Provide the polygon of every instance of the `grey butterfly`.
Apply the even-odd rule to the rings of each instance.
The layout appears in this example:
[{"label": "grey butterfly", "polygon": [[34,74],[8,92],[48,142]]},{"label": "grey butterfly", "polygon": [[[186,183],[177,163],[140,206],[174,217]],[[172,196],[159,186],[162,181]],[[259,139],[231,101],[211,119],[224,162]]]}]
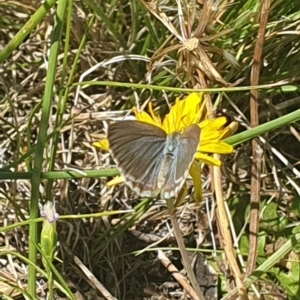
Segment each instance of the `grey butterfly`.
[{"label": "grey butterfly", "polygon": [[151,124],[139,121],[125,120],[109,125],[107,136],[110,152],[118,168],[125,179],[125,183],[134,191],[142,197],[155,197],[160,193],[162,198],[167,199],[177,196],[183,185],[187,177],[190,166],[193,161],[198,145],[200,137],[200,129],[196,124],[191,125],[182,132],[175,132],[168,135],[163,129]]}]

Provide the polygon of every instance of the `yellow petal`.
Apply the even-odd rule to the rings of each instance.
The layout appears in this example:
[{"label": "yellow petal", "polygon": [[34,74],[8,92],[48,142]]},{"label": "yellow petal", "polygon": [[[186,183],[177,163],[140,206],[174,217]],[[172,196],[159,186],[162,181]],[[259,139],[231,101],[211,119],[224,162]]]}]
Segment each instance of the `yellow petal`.
[{"label": "yellow petal", "polygon": [[185,100],[180,100],[177,98],[175,103],[172,107],[169,114],[166,115],[163,121],[163,127],[167,133],[171,133],[175,131],[181,131],[185,128],[192,124],[194,124],[198,122],[201,116],[201,111],[198,109],[202,101],[202,94],[191,93],[191,94],[184,99]]},{"label": "yellow petal", "polygon": [[186,97],[182,102],[182,113],[183,117],[187,117],[190,116],[193,120],[195,117],[199,118],[199,105],[202,101],[202,94],[192,93]]},{"label": "yellow petal", "polygon": [[196,159],[206,164],[214,166],[220,166],[221,164],[220,160],[215,159],[209,156],[199,152],[197,152],[195,156],[195,160]]},{"label": "yellow petal", "polygon": [[161,120],[158,116],[156,116],[153,110],[152,104],[150,101],[149,106],[148,104],[150,114],[155,123],[160,127],[162,127]]},{"label": "yellow petal", "polygon": [[201,128],[200,129],[204,130],[203,129],[207,126],[208,126],[211,121],[212,120],[205,120],[201,122],[197,125]]},{"label": "yellow petal", "polygon": [[124,178],[121,176],[116,176],[115,178],[108,182],[106,184],[107,187],[111,187],[118,184],[123,183],[124,183]]},{"label": "yellow petal", "polygon": [[202,200],[202,188],[201,173],[201,169],[199,164],[195,161],[194,161],[191,166],[189,172],[190,176],[191,175],[194,185],[194,197],[196,202],[201,202]]},{"label": "yellow petal", "polygon": [[110,150],[109,149],[108,140],[106,139],[104,139],[97,142],[94,142],[92,145],[106,151]]},{"label": "yellow petal", "polygon": [[222,132],[220,136],[220,139],[224,139],[230,136],[238,129],[239,123],[235,121],[232,122],[222,130]]},{"label": "yellow petal", "polygon": [[234,149],[233,148],[232,146],[224,142],[220,141],[203,141],[203,143],[201,143],[200,148],[197,149],[201,151],[201,152],[210,153],[224,154],[228,154],[232,153]]},{"label": "yellow petal", "polygon": [[207,127],[203,129],[200,134],[201,144],[207,142],[213,141],[217,141],[220,140],[220,134],[221,132],[217,130],[211,131],[209,127]]},{"label": "yellow petal", "polygon": [[135,115],[137,120],[148,123],[153,125],[160,126],[154,121],[156,120],[153,120],[149,114],[143,111],[139,112],[138,112],[136,108],[134,106],[133,111]]},{"label": "yellow petal", "polygon": [[181,106],[179,103],[180,102],[177,98],[175,104],[170,111],[165,117],[162,124],[163,129],[169,134],[175,131],[179,131],[181,130],[180,126],[181,126],[180,122]]},{"label": "yellow petal", "polygon": [[213,131],[222,129],[222,127],[226,124],[227,120],[225,117],[218,117],[218,118],[211,120],[213,119],[209,119],[204,121],[199,124],[199,127],[202,129],[209,128],[206,130]]},{"label": "yellow petal", "polygon": [[227,121],[226,117],[219,117],[211,121],[210,128],[211,126],[212,130],[217,130],[223,127],[227,122]]}]

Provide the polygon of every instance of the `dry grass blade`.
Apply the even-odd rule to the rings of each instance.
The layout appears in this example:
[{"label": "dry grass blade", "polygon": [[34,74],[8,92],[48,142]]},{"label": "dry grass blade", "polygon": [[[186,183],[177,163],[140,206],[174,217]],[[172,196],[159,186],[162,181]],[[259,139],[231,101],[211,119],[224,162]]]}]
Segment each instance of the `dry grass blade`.
[{"label": "dry grass blade", "polygon": [[224,204],[223,194],[221,180],[221,170],[217,167],[213,167],[213,175],[215,190],[217,208],[216,213],[220,231],[223,239],[224,239],[223,243],[226,257],[229,263],[229,266],[234,276],[235,281],[238,289],[239,295],[242,300],[247,300],[248,298],[246,290],[243,282],[241,273],[234,253],[234,249],[230,232],[229,228],[230,228],[226,211]]},{"label": "dry grass blade", "polygon": [[[256,265],[257,247],[257,243],[259,227],[259,208],[261,184],[261,172],[262,156],[263,152],[258,142],[254,139],[252,142],[252,157],[251,180],[251,190],[250,207],[251,209],[250,218],[249,257],[248,255],[246,276],[249,276],[254,270]],[[261,8],[260,17],[261,17],[257,40],[255,46],[252,69],[251,76],[251,85],[259,85],[259,77],[263,44],[267,24],[271,2],[270,0],[264,0]],[[250,114],[251,126],[254,127],[259,125],[258,94],[258,90],[252,90],[250,94]]]},{"label": "dry grass blade", "polygon": [[117,300],[117,298],[113,297],[105,287],[90,271],[81,261],[78,257],[74,256],[74,262],[83,272],[88,279],[89,284],[95,289],[96,289],[108,300]]}]

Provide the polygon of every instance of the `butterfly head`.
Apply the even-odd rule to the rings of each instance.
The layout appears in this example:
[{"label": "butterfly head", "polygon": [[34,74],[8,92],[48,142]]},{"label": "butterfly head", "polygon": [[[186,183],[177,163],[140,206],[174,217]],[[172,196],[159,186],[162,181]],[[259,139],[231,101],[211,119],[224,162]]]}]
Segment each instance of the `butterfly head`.
[{"label": "butterfly head", "polygon": [[177,148],[180,142],[180,134],[179,132],[175,132],[167,136],[166,142],[166,146],[164,150],[164,154],[170,154],[174,153],[174,152]]}]

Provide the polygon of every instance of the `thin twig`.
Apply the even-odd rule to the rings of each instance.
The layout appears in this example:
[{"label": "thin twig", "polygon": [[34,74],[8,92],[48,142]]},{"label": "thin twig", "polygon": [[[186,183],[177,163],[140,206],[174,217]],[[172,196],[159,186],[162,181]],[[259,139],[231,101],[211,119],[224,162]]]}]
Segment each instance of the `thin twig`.
[{"label": "thin twig", "polygon": [[188,293],[192,298],[193,299],[198,299],[198,298],[195,292],[186,279],[178,270],[166,256],[161,250],[158,250],[158,258],[160,261],[172,275],[176,280]]}]

